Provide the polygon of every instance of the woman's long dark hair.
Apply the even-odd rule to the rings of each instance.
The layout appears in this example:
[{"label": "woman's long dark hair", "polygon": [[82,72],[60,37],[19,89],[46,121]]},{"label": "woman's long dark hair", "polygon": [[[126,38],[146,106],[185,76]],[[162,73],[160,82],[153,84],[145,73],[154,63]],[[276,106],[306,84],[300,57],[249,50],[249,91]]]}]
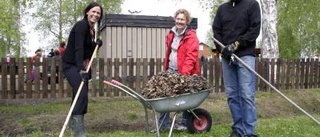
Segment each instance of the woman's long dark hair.
[{"label": "woman's long dark hair", "polygon": [[101,11],[101,15],[99,21],[98,19],[98,23],[99,25],[103,17],[103,10],[102,6],[98,3],[97,2],[93,2],[91,3],[84,9],[83,14],[85,19],[87,19],[87,14],[86,13],[91,9],[94,7],[99,6]]}]

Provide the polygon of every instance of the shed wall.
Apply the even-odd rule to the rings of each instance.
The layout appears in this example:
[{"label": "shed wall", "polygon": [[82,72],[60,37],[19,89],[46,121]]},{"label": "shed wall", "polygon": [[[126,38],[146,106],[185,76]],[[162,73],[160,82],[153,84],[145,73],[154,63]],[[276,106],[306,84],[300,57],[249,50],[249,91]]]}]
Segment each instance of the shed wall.
[{"label": "shed wall", "polygon": [[[100,37],[104,43],[99,52],[99,56],[105,58],[160,58],[164,58],[165,52],[165,38],[170,29],[174,26],[174,21],[172,17],[154,16],[134,15],[112,14],[107,14],[101,24],[100,29]],[[193,18],[190,25],[195,29],[197,29],[197,18]]]},{"label": "shed wall", "polygon": [[163,58],[165,53],[165,37],[169,30],[165,28],[153,28],[131,27],[106,27],[100,34],[104,42],[104,43],[100,50],[100,57],[107,58]]}]

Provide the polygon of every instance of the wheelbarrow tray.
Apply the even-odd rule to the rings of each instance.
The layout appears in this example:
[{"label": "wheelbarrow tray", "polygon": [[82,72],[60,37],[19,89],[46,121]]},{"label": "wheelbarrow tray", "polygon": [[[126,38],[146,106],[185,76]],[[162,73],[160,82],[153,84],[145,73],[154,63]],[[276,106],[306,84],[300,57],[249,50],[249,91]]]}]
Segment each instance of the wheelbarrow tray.
[{"label": "wheelbarrow tray", "polygon": [[[176,96],[169,97],[165,97],[150,99],[145,98],[145,97],[140,94],[122,83],[115,80],[110,80],[112,81],[105,81],[103,82],[107,84],[117,88],[131,96],[136,99],[140,101],[144,107],[145,111],[146,127],[146,132],[149,132],[148,112],[147,109],[151,109],[154,112],[155,123],[157,132],[157,136],[160,137],[160,129],[158,123],[159,123],[157,115],[155,113],[158,112],[175,112],[171,125],[169,133],[169,137],[171,136],[176,116],[178,112],[186,111],[190,111],[197,119],[201,119],[199,117],[195,116],[196,114],[193,110],[199,106],[206,98],[210,93],[211,89],[207,89],[199,91],[194,93],[190,93],[180,94]],[[210,117],[209,119],[211,120],[210,114],[209,115],[206,111],[206,116]],[[209,122],[209,129],[208,127],[209,130],[211,126],[211,122]]]},{"label": "wheelbarrow tray", "polygon": [[202,90],[198,92],[193,93],[189,93],[181,94],[176,96],[170,97],[166,97],[150,99],[146,99],[147,102],[149,102],[153,109],[158,112],[174,112],[183,111],[198,107],[206,98],[209,95],[210,91],[209,89],[205,89],[207,90]]}]

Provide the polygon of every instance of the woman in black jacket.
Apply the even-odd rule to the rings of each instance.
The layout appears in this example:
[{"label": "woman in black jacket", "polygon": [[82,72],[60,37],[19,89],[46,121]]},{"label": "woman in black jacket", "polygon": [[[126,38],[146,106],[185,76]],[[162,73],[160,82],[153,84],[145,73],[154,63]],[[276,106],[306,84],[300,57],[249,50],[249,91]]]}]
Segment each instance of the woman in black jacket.
[{"label": "woman in black jacket", "polygon": [[88,81],[90,73],[89,74],[84,70],[88,69],[88,64],[94,51],[96,45],[99,45],[99,48],[102,44],[102,41],[98,39],[96,42],[94,41],[95,37],[94,31],[99,31],[94,29],[95,22],[99,24],[103,15],[103,10],[101,5],[95,2],[92,2],[87,6],[83,12],[84,18],[76,23],[73,27],[69,35],[66,49],[62,57],[62,62],[63,72],[67,80],[72,88],[72,101],[73,101],[80,85],[82,81],[84,82],[83,86],[81,90],[78,98],[73,110],[70,120],[70,127],[75,137],[84,137],[86,136],[84,128],[84,116],[87,112],[88,100]]}]

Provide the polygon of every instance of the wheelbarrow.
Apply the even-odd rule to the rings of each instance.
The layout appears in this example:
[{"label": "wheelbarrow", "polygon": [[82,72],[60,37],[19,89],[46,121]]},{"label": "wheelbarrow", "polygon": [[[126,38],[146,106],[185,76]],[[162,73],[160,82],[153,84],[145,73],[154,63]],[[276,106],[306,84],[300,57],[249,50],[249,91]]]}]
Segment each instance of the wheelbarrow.
[{"label": "wheelbarrow", "polygon": [[190,133],[198,133],[207,132],[211,129],[212,123],[212,119],[210,113],[204,109],[200,108],[196,108],[206,99],[212,89],[207,89],[194,93],[186,93],[171,97],[166,97],[150,99],[146,99],[146,98],[127,86],[115,80],[105,81],[103,82],[107,84],[117,88],[133,97],[141,102],[144,107],[145,112],[146,126],[146,133],[150,132],[148,119],[148,113],[147,109],[153,110],[156,126],[157,136],[160,137],[160,128],[163,122],[163,120],[159,126],[158,116],[157,118],[157,113],[162,112],[175,112],[172,121],[168,137],[172,136],[172,133],[176,117],[179,112],[183,112],[185,111],[189,112],[186,121],[186,127]]}]

